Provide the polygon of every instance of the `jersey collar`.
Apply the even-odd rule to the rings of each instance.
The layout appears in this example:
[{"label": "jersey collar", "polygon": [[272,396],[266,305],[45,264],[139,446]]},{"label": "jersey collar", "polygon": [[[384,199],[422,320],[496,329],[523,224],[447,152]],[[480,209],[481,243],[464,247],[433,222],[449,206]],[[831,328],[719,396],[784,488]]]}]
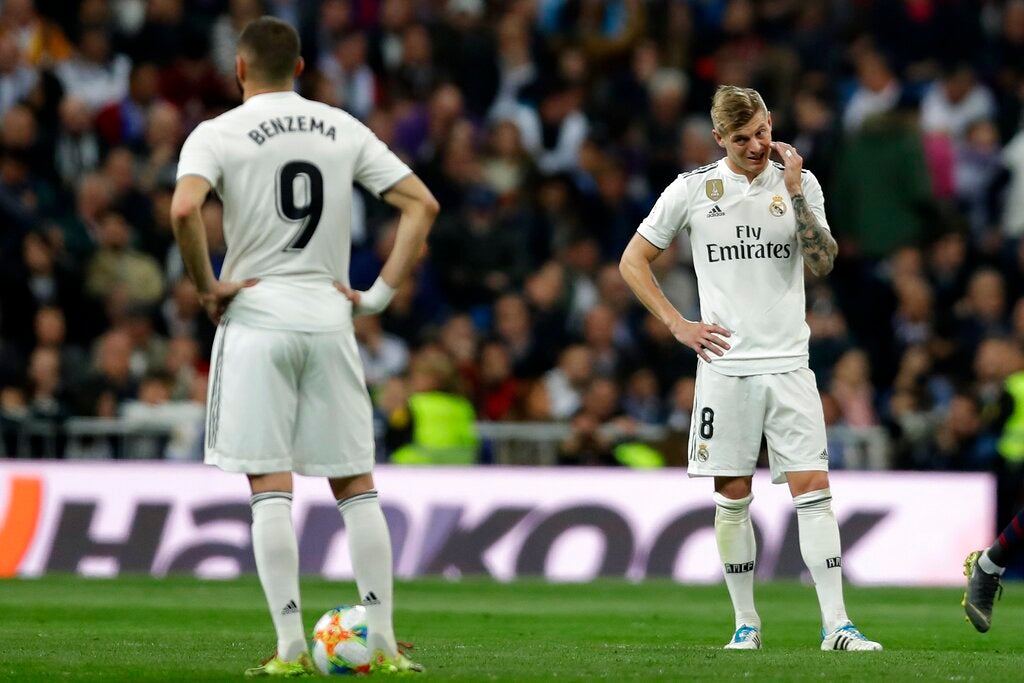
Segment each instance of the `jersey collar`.
[{"label": "jersey collar", "polygon": [[743,184],[748,185],[763,184],[771,180],[773,173],[776,169],[774,165],[770,160],[765,169],[759,174],[752,181],[748,181],[745,175],[733,171],[729,166],[725,157],[719,160],[718,165],[719,169],[723,175]]},{"label": "jersey collar", "polygon": [[257,101],[282,100],[298,96],[295,91],[274,91],[262,93],[249,97],[246,103]]}]

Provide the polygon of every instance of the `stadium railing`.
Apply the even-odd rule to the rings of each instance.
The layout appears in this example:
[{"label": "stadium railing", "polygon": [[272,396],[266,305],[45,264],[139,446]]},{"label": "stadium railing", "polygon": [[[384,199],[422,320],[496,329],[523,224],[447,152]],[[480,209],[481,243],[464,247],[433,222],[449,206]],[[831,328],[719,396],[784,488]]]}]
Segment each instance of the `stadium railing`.
[{"label": "stadium railing", "polygon": [[[202,459],[203,423],[201,419],[183,419],[179,416],[155,415],[144,418],[110,418],[76,417],[61,421],[31,419],[13,420],[5,419],[0,427],[2,455],[20,458],[61,457],[68,459],[163,459],[185,461]],[[561,444],[574,433],[571,424],[559,422],[484,422],[476,423],[484,462],[512,465],[553,465],[558,463]],[[832,466],[845,469],[881,470],[890,468],[891,445],[887,432],[881,427],[832,426],[827,432]],[[600,434],[612,442],[634,441],[648,444],[665,454],[668,465],[685,466],[687,434],[656,425],[639,425],[624,431],[613,423],[600,427]]]}]

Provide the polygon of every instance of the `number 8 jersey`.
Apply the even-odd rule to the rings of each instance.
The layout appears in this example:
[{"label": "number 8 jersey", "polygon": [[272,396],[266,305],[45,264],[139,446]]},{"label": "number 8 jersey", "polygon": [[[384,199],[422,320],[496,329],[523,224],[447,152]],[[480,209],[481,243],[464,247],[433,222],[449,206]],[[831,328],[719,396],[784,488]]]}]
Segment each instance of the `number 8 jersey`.
[{"label": "number 8 jersey", "polygon": [[335,281],[348,285],[351,238],[351,187],[356,181],[378,197],[411,172],[367,127],[342,110],[306,99],[293,92],[272,92],[252,96],[244,104],[198,126],[187,139],[180,154],[177,176],[197,175],[207,179],[224,203],[224,234],[227,252],[220,279],[230,281],[260,278],[258,285],[242,290],[230,306],[226,317],[251,326],[315,332],[347,329],[351,324],[351,305],[333,286]]}]

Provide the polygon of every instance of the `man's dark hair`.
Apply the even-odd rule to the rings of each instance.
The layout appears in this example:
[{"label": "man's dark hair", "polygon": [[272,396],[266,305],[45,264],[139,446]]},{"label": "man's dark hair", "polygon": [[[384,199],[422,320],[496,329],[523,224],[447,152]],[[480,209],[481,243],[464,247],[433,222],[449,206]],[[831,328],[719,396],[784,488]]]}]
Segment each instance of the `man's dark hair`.
[{"label": "man's dark hair", "polygon": [[288,23],[272,17],[264,16],[249,23],[242,32],[238,42],[238,51],[244,53],[246,63],[254,80],[270,84],[290,80],[294,73],[295,66],[300,56],[300,43],[298,33]]}]

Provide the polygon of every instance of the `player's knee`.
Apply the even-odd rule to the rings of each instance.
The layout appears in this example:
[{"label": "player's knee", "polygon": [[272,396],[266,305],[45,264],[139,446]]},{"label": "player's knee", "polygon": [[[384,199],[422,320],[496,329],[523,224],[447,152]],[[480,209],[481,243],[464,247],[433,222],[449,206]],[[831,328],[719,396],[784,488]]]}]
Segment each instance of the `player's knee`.
[{"label": "player's knee", "polygon": [[341,501],[351,497],[374,489],[374,484],[372,476],[369,472],[357,475],[346,477],[329,478],[329,483],[333,494],[336,500]]},{"label": "player's knee", "polygon": [[830,485],[827,471],[808,471],[804,472],[791,472],[787,474],[787,479],[791,493],[794,498],[809,493],[828,489]]},{"label": "player's knee", "polygon": [[715,493],[729,499],[738,500],[751,495],[752,489],[752,479],[748,476],[743,477],[715,477]]}]

